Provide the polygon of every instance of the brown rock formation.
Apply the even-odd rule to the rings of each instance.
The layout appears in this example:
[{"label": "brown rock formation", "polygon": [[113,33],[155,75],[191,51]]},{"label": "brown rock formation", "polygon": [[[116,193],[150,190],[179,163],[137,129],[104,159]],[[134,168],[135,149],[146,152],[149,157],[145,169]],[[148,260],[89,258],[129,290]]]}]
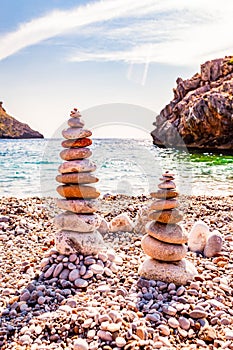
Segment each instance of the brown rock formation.
[{"label": "brown rock formation", "polygon": [[227,57],[206,62],[201,65],[201,72],[194,75],[191,79],[184,80],[177,78],[177,86],[174,90],[174,98],[160,113],[157,117],[155,124],[155,128],[151,134],[153,138],[154,144],[167,147],[182,147],[202,149],[227,149],[225,150],[233,149],[233,56],[227,56]]},{"label": "brown rock formation", "polygon": [[14,118],[6,113],[6,111],[2,106],[3,102],[0,102],[0,138],[11,139],[18,139],[39,138],[43,138],[43,135],[38,132],[33,130],[26,124],[22,123],[18,121]]}]

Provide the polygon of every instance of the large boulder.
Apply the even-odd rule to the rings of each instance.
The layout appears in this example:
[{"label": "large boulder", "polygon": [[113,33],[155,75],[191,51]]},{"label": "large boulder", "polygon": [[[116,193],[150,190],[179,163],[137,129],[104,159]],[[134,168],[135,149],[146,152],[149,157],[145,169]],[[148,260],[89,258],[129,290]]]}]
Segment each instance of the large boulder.
[{"label": "large boulder", "polygon": [[196,74],[190,79],[184,80],[180,78],[177,79],[177,86],[174,90],[174,98],[158,115],[154,124],[155,128],[151,134],[156,145],[168,147],[170,146],[177,147],[182,147],[211,150],[221,149],[233,149],[233,100],[232,96],[233,84],[233,56],[227,56],[227,57],[206,62],[201,65],[201,72]]}]

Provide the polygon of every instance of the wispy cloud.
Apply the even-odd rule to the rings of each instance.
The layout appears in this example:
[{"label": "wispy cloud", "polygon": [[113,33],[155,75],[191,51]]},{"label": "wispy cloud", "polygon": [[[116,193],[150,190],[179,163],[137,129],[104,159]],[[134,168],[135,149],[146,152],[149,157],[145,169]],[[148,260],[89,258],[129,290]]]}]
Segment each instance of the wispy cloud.
[{"label": "wispy cloud", "polygon": [[[225,0],[223,5],[220,1],[210,0],[197,0],[193,1],[181,0],[144,0],[140,2],[133,0],[104,0],[94,2],[65,11],[58,10],[20,25],[16,31],[5,34],[0,38],[0,60],[14,54],[20,50],[48,39],[66,35],[66,39],[70,34],[79,40],[79,50],[68,53],[68,60],[73,62],[94,61],[120,61],[134,63],[146,63],[143,75],[143,81],[148,68],[148,64],[155,62],[179,65],[194,65],[205,59],[232,53],[233,49],[233,40],[230,29],[232,21],[233,5],[232,0]],[[91,41],[93,45],[88,49],[81,37],[82,35]]]}]

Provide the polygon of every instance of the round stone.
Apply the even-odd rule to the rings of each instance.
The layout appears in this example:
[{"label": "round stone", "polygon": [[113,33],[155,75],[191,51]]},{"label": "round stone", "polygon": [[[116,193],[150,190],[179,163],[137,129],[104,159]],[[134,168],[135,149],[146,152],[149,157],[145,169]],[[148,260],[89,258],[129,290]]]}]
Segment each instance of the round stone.
[{"label": "round stone", "polygon": [[219,231],[215,230],[208,236],[208,237],[205,248],[204,249],[204,255],[209,258],[214,256],[221,252],[222,247],[223,243],[223,240]]},{"label": "round stone", "polygon": [[81,138],[83,139],[70,140],[66,140],[62,141],[62,147],[66,148],[77,147],[86,147],[91,145],[92,144],[92,140],[88,138]]},{"label": "round stone", "polygon": [[95,189],[94,187],[82,185],[78,186],[79,185],[62,185],[57,187],[57,192],[62,196],[68,198],[74,198],[93,199],[97,198],[100,196],[100,192]]},{"label": "round stone", "polygon": [[66,230],[76,231],[81,232],[91,232],[96,230],[99,226],[101,222],[101,218],[99,215],[95,214],[78,214],[67,211],[55,216],[54,221],[55,226],[59,229]]},{"label": "round stone", "polygon": [[90,137],[92,134],[93,133],[89,130],[88,130],[81,128],[69,128],[67,129],[62,131],[62,134],[65,139],[72,140],[82,138]]},{"label": "round stone", "polygon": [[75,117],[73,117],[68,120],[68,124],[70,127],[74,127],[81,128],[83,127],[85,123],[84,122],[81,118],[77,117],[73,118]]},{"label": "round stone", "polygon": [[[60,254],[71,254],[76,253],[86,255],[98,254],[102,250],[105,248],[104,242],[101,234],[97,231],[90,233],[77,233],[79,232],[61,230],[55,233],[55,242],[56,250],[60,252]],[[70,273],[70,270],[67,271]],[[60,277],[61,279],[61,274]]]},{"label": "round stone", "polygon": [[174,190],[158,190],[157,192],[153,192],[150,194],[152,198],[163,199],[169,198],[168,199],[177,197],[178,196],[178,192]]},{"label": "round stone", "polygon": [[57,199],[56,202],[57,206],[61,209],[70,211],[75,213],[90,214],[95,212],[96,210],[97,212],[97,203],[96,201],[86,200],[73,200],[61,199]]},{"label": "round stone", "polygon": [[57,175],[56,180],[58,182],[66,184],[82,184],[95,183],[99,181],[99,179],[92,175],[88,173],[67,173],[65,174]]},{"label": "round stone", "polygon": [[176,285],[186,285],[188,281],[192,280],[198,274],[196,269],[193,264],[185,259],[180,260],[182,261],[171,263],[161,262],[148,257],[139,268],[139,275],[144,278],[151,280],[156,280],[162,281],[166,283],[173,283]]},{"label": "round stone", "polygon": [[88,282],[86,280],[79,278],[74,281],[74,285],[78,288],[86,288],[88,286]]},{"label": "round stone", "polygon": [[91,150],[88,148],[72,148],[68,149],[65,149],[60,152],[60,156],[62,159],[67,161],[72,160],[80,159],[89,158],[92,154]]},{"label": "round stone", "polygon": [[185,256],[187,252],[187,248],[185,245],[179,244],[172,244],[163,242],[156,239],[148,235],[146,235],[142,238],[141,243],[141,245],[144,252],[149,256],[155,259],[168,262],[169,261],[178,261],[185,257]]},{"label": "round stone", "polygon": [[96,170],[96,166],[94,163],[87,159],[83,159],[81,160],[77,160],[69,161],[64,163],[59,166],[58,171],[63,174],[63,173],[82,172],[92,172]]},{"label": "round stone", "polygon": [[80,271],[77,269],[73,269],[69,274],[69,281],[72,282],[79,278],[80,278]]},{"label": "round stone", "polygon": [[175,189],[176,187],[175,183],[172,181],[166,181],[164,182],[163,182],[158,185],[158,188],[163,189],[169,190],[170,189]]},{"label": "round stone", "polygon": [[146,226],[146,230],[148,234],[149,235],[158,240],[163,242],[177,244],[183,244],[188,242],[188,232],[182,227],[176,224],[174,224],[168,225],[155,222],[151,221],[153,222],[149,222]]},{"label": "round stone", "polygon": [[159,200],[153,201],[151,205],[150,206],[150,210],[164,210],[177,208],[179,206],[179,202],[175,199],[169,199],[167,200]]},{"label": "round stone", "polygon": [[179,210],[175,209],[171,210],[157,211],[152,212],[149,214],[149,218],[150,220],[154,220],[161,223],[170,224],[175,224],[179,222],[183,219],[183,214]]}]

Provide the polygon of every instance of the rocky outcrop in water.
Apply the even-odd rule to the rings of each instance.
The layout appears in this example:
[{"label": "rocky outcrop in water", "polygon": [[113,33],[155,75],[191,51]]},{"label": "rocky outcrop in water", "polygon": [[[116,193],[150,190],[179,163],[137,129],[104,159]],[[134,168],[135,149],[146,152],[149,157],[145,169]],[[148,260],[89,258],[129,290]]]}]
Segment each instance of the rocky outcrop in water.
[{"label": "rocky outcrop in water", "polygon": [[208,61],[201,65],[201,72],[196,74],[190,79],[184,80],[180,78],[177,79],[177,86],[174,90],[174,98],[160,113],[156,118],[155,127],[151,134],[153,138],[154,144],[167,147],[184,147],[185,145],[189,148],[204,149],[224,149],[229,150],[233,149],[233,56],[228,56],[224,58]]},{"label": "rocky outcrop in water", "polygon": [[2,106],[3,102],[0,102],[0,138],[9,139],[20,139],[39,138],[43,138],[44,136],[37,131],[32,130],[28,125],[18,121],[14,118],[6,113],[6,111]]}]

